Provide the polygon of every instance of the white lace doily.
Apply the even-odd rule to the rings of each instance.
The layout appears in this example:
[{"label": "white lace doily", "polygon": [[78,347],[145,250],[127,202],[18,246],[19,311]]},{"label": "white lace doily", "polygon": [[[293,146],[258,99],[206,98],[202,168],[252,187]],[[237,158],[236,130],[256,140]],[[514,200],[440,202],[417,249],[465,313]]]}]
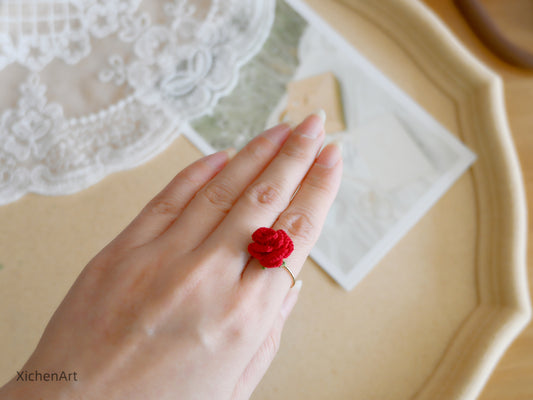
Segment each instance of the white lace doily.
[{"label": "white lace doily", "polygon": [[177,0],[171,1],[109,0],[4,0],[0,2],[0,83],[4,92],[0,102],[0,205],[14,201],[29,192],[51,195],[70,194],[94,184],[110,173],[139,165],[163,150],[177,136],[179,124],[206,113],[236,85],[240,67],[259,51],[267,37],[274,18],[275,0]]}]

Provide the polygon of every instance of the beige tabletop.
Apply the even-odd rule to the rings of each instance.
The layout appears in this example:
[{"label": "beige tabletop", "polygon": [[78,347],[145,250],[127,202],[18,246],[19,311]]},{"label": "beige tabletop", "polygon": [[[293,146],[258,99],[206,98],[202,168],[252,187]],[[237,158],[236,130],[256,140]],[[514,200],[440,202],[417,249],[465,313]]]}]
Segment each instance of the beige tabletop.
[{"label": "beige tabletop", "polygon": [[[407,399],[427,381],[459,328],[478,304],[474,271],[477,217],[472,170],[464,175],[355,290],[347,293],[331,280],[316,264],[309,259],[302,275],[304,285],[300,300],[287,326],[280,353],[255,395],[254,399],[352,399],[356,390],[360,399]],[[4,318],[0,326],[1,351],[0,364],[0,384],[11,376],[30,354],[50,316],[84,265],[131,220],[141,207],[183,167],[201,155],[185,138],[180,137],[163,153],[141,167],[111,175],[93,187],[70,196],[49,197],[30,194],[19,201],[0,208],[0,273],[0,312]],[[385,72],[393,79],[404,77],[404,88],[417,102],[430,97],[423,105],[453,132],[460,132],[454,103],[434,86],[394,44],[370,23],[333,0],[307,0],[316,10],[330,18],[346,21],[336,29],[351,33],[352,42],[363,47],[363,51],[388,45],[388,52],[376,52],[372,61],[378,64],[382,59]],[[508,66],[495,58],[481,45],[460,17],[450,0],[428,0],[466,45],[482,60],[504,77],[509,121],[523,164],[528,191],[533,190],[533,162],[524,156],[533,152],[533,116],[529,115],[533,85],[533,75]],[[516,342],[499,365],[481,399],[533,399],[533,328],[529,328]],[[516,7],[527,7],[527,0],[516,1]],[[394,65],[406,65],[401,70]]]},{"label": "beige tabletop", "polygon": [[[452,0],[423,0],[446,24],[467,48],[483,62],[502,77],[504,82],[505,98],[509,122],[522,167],[528,200],[528,210],[533,209],[533,107],[533,72],[516,68],[505,63],[492,54],[474,34],[454,5]],[[525,400],[533,399],[533,325],[531,323],[508,350],[493,374],[479,400]],[[481,0],[498,25],[505,34],[517,44],[533,53],[533,3],[528,0],[502,1],[495,0]],[[529,227],[528,260],[533,259],[533,222],[530,211]],[[533,293],[533,263],[529,261],[529,273],[530,293]]]}]

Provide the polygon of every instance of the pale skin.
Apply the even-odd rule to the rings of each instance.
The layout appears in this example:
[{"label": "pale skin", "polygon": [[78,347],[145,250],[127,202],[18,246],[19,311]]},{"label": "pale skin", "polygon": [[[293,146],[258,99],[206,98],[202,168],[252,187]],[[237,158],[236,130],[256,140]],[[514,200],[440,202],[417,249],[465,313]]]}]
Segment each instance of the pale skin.
[{"label": "pale skin", "polygon": [[230,152],[221,152],[202,158],[179,173],[140,213],[135,219],[86,266],[49,322],[35,351],[20,370],[77,372],[78,380],[69,382],[17,382],[15,377],[0,390],[1,399],[85,399],[190,399],[199,400],[226,399],[237,400],[248,399],[270,365],[279,347],[283,326],[298,298],[299,284],[292,288],[290,275],[283,269],[264,269],[246,252],[252,233],[261,226],[285,230],[293,240],[296,249],[285,261],[297,276],[316,240],[339,187],[342,173],[342,155],[337,145],[329,145],[320,151],[325,137],[323,122],[319,116],[311,115],[294,129],[285,124],[272,128],[255,138],[231,159]]}]

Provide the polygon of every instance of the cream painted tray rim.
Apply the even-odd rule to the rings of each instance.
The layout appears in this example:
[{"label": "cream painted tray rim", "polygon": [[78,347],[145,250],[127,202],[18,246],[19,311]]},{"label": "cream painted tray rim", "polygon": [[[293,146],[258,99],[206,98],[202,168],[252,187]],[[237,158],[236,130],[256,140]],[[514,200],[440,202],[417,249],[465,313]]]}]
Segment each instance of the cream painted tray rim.
[{"label": "cream painted tray rim", "polygon": [[[447,349],[437,368],[416,395],[415,399],[473,399],[478,396],[501,356],[530,320],[531,312],[527,282],[527,212],[524,186],[520,167],[507,120],[501,78],[476,59],[455,37],[439,18],[423,4],[415,0],[337,0],[361,14],[390,36],[418,65],[436,85],[456,101],[461,126],[460,139],[480,156],[472,171],[479,212],[479,228],[477,250],[477,278],[478,306],[462,325]],[[485,218],[486,214],[499,217]]]}]

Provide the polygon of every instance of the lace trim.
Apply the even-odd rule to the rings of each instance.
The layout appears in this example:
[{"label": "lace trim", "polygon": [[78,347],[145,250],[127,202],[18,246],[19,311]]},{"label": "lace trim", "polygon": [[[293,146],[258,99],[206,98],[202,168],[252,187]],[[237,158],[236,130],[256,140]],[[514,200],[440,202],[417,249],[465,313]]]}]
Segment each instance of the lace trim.
[{"label": "lace trim", "polygon": [[117,31],[120,25],[119,21],[124,19],[138,8],[140,0],[109,0],[105,1],[89,0],[4,0],[0,5],[0,25],[4,27],[0,35],[0,69],[12,63],[17,63],[24,66],[33,71],[41,70],[55,58],[59,58],[69,64],[75,64],[90,54],[91,48],[91,36],[98,38],[103,38]]},{"label": "lace trim", "polygon": [[[94,38],[115,37],[130,50],[125,54],[112,53],[105,58],[109,64],[103,65],[97,79],[110,85],[123,86],[126,96],[108,108],[77,118],[68,118],[61,103],[48,101],[46,86],[39,71],[31,73],[20,86],[20,97],[16,106],[0,112],[0,205],[11,202],[30,192],[51,195],[74,193],[97,182],[110,173],[139,165],[165,149],[178,134],[180,124],[209,112],[221,97],[229,93],[237,83],[239,69],[259,51],[267,37],[274,18],[275,0],[211,0],[208,7],[199,8],[193,0],[178,0],[164,3],[161,7],[166,18],[163,23],[155,24],[149,13],[141,10],[140,0],[94,1],[69,1],[43,2],[46,7],[69,4],[95,17],[84,16],[83,24]],[[3,56],[35,71],[40,69],[56,56],[65,60],[66,50],[55,43],[54,51],[41,60],[21,56],[25,51],[20,47],[10,52],[9,47],[2,47]],[[1,5],[0,17],[5,16],[15,2],[10,0]],[[42,2],[27,0],[16,2],[34,8]],[[3,33],[0,42],[7,37]]]}]

